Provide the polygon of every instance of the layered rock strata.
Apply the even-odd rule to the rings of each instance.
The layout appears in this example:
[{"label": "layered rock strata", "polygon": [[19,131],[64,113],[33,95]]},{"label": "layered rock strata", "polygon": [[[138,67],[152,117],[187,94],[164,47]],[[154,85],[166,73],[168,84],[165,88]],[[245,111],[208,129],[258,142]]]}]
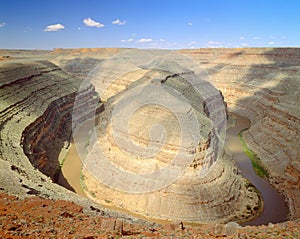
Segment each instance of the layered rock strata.
[{"label": "layered rock strata", "polygon": [[[179,52],[189,56],[203,67],[211,77],[211,81],[223,94],[230,110],[250,119],[252,124],[249,130],[244,133],[244,137],[249,147],[256,152],[259,157],[268,171],[270,176],[269,180],[275,188],[284,194],[289,206],[291,218],[299,218],[300,214],[299,190],[300,186],[299,173],[299,134],[300,129],[299,122],[299,111],[298,106],[300,102],[299,95],[299,84],[300,48],[241,48],[239,49],[210,49],[180,50]],[[93,55],[94,58],[104,59],[105,57]],[[81,58],[89,57],[82,52]],[[268,139],[267,143],[264,139]],[[261,144],[262,141],[266,143]]]},{"label": "layered rock strata", "polygon": [[[3,159],[10,160],[15,153],[14,148],[18,151],[22,149],[33,165],[36,168],[46,175],[51,177],[55,182],[60,171],[59,155],[63,149],[71,139],[71,120],[74,100],[77,94],[80,82],[70,78],[56,66],[49,62],[21,63],[23,62],[4,64],[1,69],[1,106],[1,155]],[[88,88],[84,89],[85,95],[85,112],[82,117],[88,117],[89,109],[89,101],[99,101],[97,95],[92,86]],[[90,102],[94,105],[96,102]]]},{"label": "layered rock strata", "polygon": [[[55,184],[50,183],[57,178],[56,177],[60,170],[59,160],[63,159],[69,143],[71,133],[70,120],[74,95],[78,89],[80,82],[75,78],[70,76],[64,72],[58,67],[47,61],[8,60],[1,62],[0,68],[0,139],[1,189],[9,193],[15,194],[22,197],[27,194],[34,194],[49,197],[57,198],[62,197],[76,200],[74,196]],[[86,91],[89,94],[95,94],[91,88]],[[47,174],[51,179],[46,177]]]},{"label": "layered rock strata", "polygon": [[[299,218],[299,174],[299,99],[299,48],[287,48],[279,49],[211,49],[181,50],[180,52],[185,54],[194,59],[210,74],[212,82],[223,94],[230,110],[247,117],[251,120],[251,128],[244,135],[245,139],[249,145],[258,155],[269,172],[271,183],[279,190],[283,192],[289,202],[289,206],[291,213],[291,218]],[[34,93],[26,108],[14,109],[14,116],[7,116],[4,110],[9,108],[10,102],[16,103],[13,99],[15,88],[1,87],[1,139],[0,143],[1,159],[0,163],[1,179],[1,187],[13,194],[22,195],[33,191],[27,187],[35,189],[57,198],[63,197],[74,200],[78,199],[65,190],[50,183],[48,178],[34,168],[25,155],[20,145],[23,130],[44,113],[51,101],[39,101],[39,94]],[[49,59],[73,75],[77,75],[82,78],[95,68],[94,60],[85,61],[84,58],[90,58],[102,60],[120,51],[116,49],[87,49],[64,50],[58,49],[52,52],[46,51],[12,51],[0,50],[1,57],[1,82],[5,82],[8,63],[16,63],[15,59],[32,58]],[[10,76],[12,83],[14,75],[22,76],[28,70],[35,72],[40,67],[35,67],[37,63],[31,68],[28,62],[21,72],[18,68],[23,65],[19,62]],[[38,86],[38,82],[28,87],[24,86],[24,92]],[[39,77],[35,76],[36,80],[44,77],[53,76],[50,71]],[[57,69],[63,75],[70,80],[71,78]],[[75,57],[82,64],[76,64]],[[54,91],[48,91],[49,97]],[[37,116],[32,112],[38,111]],[[58,94],[55,99],[61,98]],[[11,94],[11,98],[5,96]],[[43,185],[42,189],[37,185]],[[6,94],[2,93],[5,88]],[[23,92],[19,89],[17,93]]]},{"label": "layered rock strata", "polygon": [[[73,121],[75,130],[101,110],[102,105],[99,101],[98,95],[89,83],[82,87],[82,80],[68,74],[49,61],[36,59],[35,53],[24,51],[15,51],[14,59],[3,60],[0,64],[0,191],[23,198],[35,195],[45,198],[58,200],[62,199],[74,202],[84,207],[84,211],[90,214],[96,214],[108,217],[112,216],[140,223],[146,223],[132,217],[104,208],[90,200],[82,197],[54,183],[60,170],[60,164],[68,151],[71,138],[72,112],[75,99],[77,100],[77,112],[81,112]],[[45,58],[38,54],[38,58]]]},{"label": "layered rock strata", "polygon": [[214,49],[182,50],[181,52],[188,55],[205,68],[210,76],[213,84],[222,91],[230,111],[235,112],[250,119],[251,123],[250,129],[244,133],[244,137],[248,145],[259,157],[269,173],[272,185],[285,195],[291,214],[291,218],[299,218],[300,214],[300,149],[299,145],[300,139],[300,113],[299,109],[300,99],[300,48],[265,49]]},{"label": "layered rock strata", "polygon": [[[110,92],[103,95],[109,95],[118,92],[105,103],[105,110],[99,116],[99,135],[98,142],[92,146],[84,165],[83,174],[86,193],[94,200],[106,206],[129,212],[147,218],[159,220],[176,220],[201,223],[214,221],[225,222],[232,220],[241,221],[251,218],[257,214],[261,205],[260,199],[256,191],[247,181],[237,174],[237,169],[227,153],[223,149],[217,157],[219,138],[213,136],[224,123],[222,121],[215,123],[217,127],[213,128],[209,115],[216,115],[221,114],[225,107],[220,93],[205,100],[195,90],[193,86],[186,82],[182,76],[189,73],[173,74],[168,72],[149,70],[141,78],[126,86],[125,90],[117,92],[118,87],[113,85],[106,90]],[[190,142],[188,148],[184,147],[180,139],[187,133],[179,120],[181,114],[191,118],[189,111],[194,111],[200,126],[201,139],[194,148]],[[169,173],[162,179],[159,174],[155,178],[156,172],[171,166],[179,151],[180,159],[192,158],[183,174],[179,176],[173,182],[168,182]],[[165,98],[159,88],[171,88],[184,95],[188,102],[184,103],[177,99],[175,109],[167,107],[172,98],[172,94]],[[163,125],[166,137],[165,141],[153,132],[149,139],[148,134],[151,126]],[[154,141],[161,146],[158,152],[148,155],[141,153],[147,146],[151,148]],[[138,107],[130,116],[128,121],[120,111],[130,114],[131,107],[135,108],[135,103]],[[158,183],[161,187],[151,191],[152,184]],[[144,178],[139,174],[150,174],[153,173],[154,177]],[[155,84],[155,96],[151,97],[151,88]],[[205,175],[202,169],[208,166],[211,170]],[[199,79],[199,83],[204,89],[206,82]],[[124,98],[128,93],[130,99],[123,104]],[[107,157],[110,165],[106,164],[102,157]],[[141,71],[136,71],[137,75],[133,78],[139,78]],[[98,143],[101,147],[101,154],[97,151]],[[113,118],[122,118],[122,124]],[[139,105],[145,100],[143,96],[147,99],[145,105]],[[160,103],[150,103],[158,98]],[[137,96],[133,92],[138,88]],[[136,174],[136,178],[127,175]],[[249,207],[257,210],[248,211]],[[125,106],[119,109],[118,104]],[[128,79],[124,75],[121,79]],[[126,131],[125,124],[129,124]],[[120,180],[117,179],[124,173]],[[194,134],[199,132],[189,132]]]}]

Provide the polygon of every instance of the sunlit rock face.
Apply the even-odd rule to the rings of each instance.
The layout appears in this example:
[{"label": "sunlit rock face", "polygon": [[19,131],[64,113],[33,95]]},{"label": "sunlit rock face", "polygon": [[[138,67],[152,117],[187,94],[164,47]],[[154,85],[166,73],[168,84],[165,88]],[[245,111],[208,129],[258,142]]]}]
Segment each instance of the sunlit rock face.
[{"label": "sunlit rock face", "polygon": [[[90,200],[79,196],[55,183],[61,169],[60,164],[68,152],[69,147],[72,136],[72,114],[75,98],[79,94],[77,111],[81,112],[74,122],[75,128],[79,127],[82,123],[91,118],[91,113],[95,113],[90,106],[96,106],[96,111],[101,110],[101,106],[98,95],[90,84],[80,88],[82,81],[76,77],[65,72],[58,66],[48,61],[49,51],[0,50],[0,55],[9,55],[9,58],[0,59],[0,192],[12,195],[16,195],[20,198],[29,197],[35,195],[53,200],[68,200],[88,208],[92,205],[97,206]],[[110,216],[121,217],[114,212],[97,205],[101,214]],[[122,217],[126,217],[123,213]]]},{"label": "sunlit rock face", "polygon": [[211,77],[211,81],[217,88],[221,90],[230,111],[233,111],[250,119],[251,123],[250,129],[244,133],[244,137],[248,145],[259,157],[264,165],[269,171],[271,184],[286,196],[292,218],[299,218],[300,214],[300,149],[299,145],[300,139],[300,113],[299,109],[300,99],[300,48],[248,48],[246,49],[209,49],[183,50],[179,52],[187,55],[192,58],[197,62],[208,72]]},{"label": "sunlit rock face", "polygon": [[[194,72],[185,71],[175,64],[167,63],[171,71],[153,68],[149,69],[141,68],[126,74],[119,78],[104,91],[100,99],[107,100],[104,104],[105,110],[100,114],[96,142],[90,145],[88,155],[84,162],[83,174],[85,191],[94,200],[104,205],[123,210],[148,218],[163,220],[178,220],[192,222],[199,222],[241,220],[254,216],[247,213],[247,205],[260,207],[260,200],[257,194],[241,176],[237,174],[237,169],[223,148],[224,139],[220,135],[226,127],[226,108],[221,93],[214,88],[213,94],[209,94],[206,88],[213,87],[201,78],[197,79],[197,88],[188,80]],[[96,79],[93,83],[99,91],[99,83]],[[202,93],[196,90],[202,88]]]},{"label": "sunlit rock face", "polygon": [[[0,57],[0,93],[1,116],[0,141],[1,175],[6,175],[0,180],[1,187],[13,194],[26,194],[26,189],[20,185],[25,184],[40,191],[42,184],[44,193],[54,198],[71,197],[70,193],[49,182],[47,177],[34,168],[38,168],[50,177],[55,178],[59,169],[58,158],[64,157],[70,138],[70,115],[75,94],[83,79],[102,61],[125,50],[115,49],[57,49],[53,51],[11,51],[1,50],[1,55],[10,57]],[[299,144],[300,126],[299,103],[300,48],[278,48],[254,49],[200,49],[179,51],[193,59],[205,69],[210,77],[211,82],[217,89],[221,90],[229,110],[247,117],[251,120],[251,128],[243,134],[250,148],[255,151],[269,171],[271,183],[286,196],[292,218],[300,218]],[[156,217],[157,212],[145,213],[136,205],[143,204],[152,205],[148,201],[158,194],[157,198],[169,198],[168,202],[180,198],[196,198],[196,201],[191,200],[189,205],[195,210],[194,217],[200,222],[207,215],[214,215],[205,219],[216,218],[223,213],[225,219],[238,212],[232,209],[230,202],[240,209],[244,203],[242,198],[246,198],[243,184],[239,189],[239,197],[235,189],[229,189],[229,185],[238,185],[241,180],[235,173],[236,169],[224,153],[223,161],[219,161],[207,176],[193,181],[198,174],[190,179],[193,183],[198,182],[197,186],[190,183],[185,175],[163,190],[153,192],[149,197],[116,192],[104,186],[101,188],[108,198],[101,196],[101,191],[95,192],[99,182],[84,168],[84,173],[89,183],[88,188],[91,193],[95,191],[93,199],[97,199],[108,206],[113,205],[150,217]],[[164,107],[151,106],[143,107],[133,115],[129,125],[131,139],[143,146],[147,146],[153,137],[173,145],[177,145],[179,132],[175,117]],[[110,108],[118,99],[116,95],[124,90],[133,82],[137,81],[149,72],[144,69],[138,69],[124,75],[101,96]],[[163,144],[166,154],[163,150],[153,162],[157,163],[147,171],[155,170],[158,164],[166,165],[171,161],[165,159],[165,155],[175,155],[168,151],[168,144]],[[105,130],[110,129],[105,121],[109,119],[110,113],[102,114],[104,126],[99,127],[99,132],[109,136]],[[200,148],[207,151],[209,141],[204,135],[195,154],[201,155]],[[164,141],[168,137],[160,138],[158,122],[165,127],[165,135],[171,135],[169,141]],[[189,166],[190,171],[197,172],[202,166],[195,159]],[[88,90],[83,102],[98,96],[92,90]],[[91,112],[82,106],[81,110],[83,117],[78,123],[83,122],[85,116]],[[148,134],[147,128],[142,128],[150,122],[155,123]],[[168,215],[164,218],[178,218],[179,216],[170,215],[169,209],[164,209]],[[183,188],[182,194],[171,194],[175,189]],[[158,120],[154,116],[153,111],[157,111],[157,115],[167,115]],[[206,107],[202,105],[198,112],[207,114]],[[129,200],[126,207],[118,202]],[[195,204],[202,205],[200,210],[195,208]],[[110,199],[119,197],[116,203]],[[173,208],[165,203],[164,208]],[[210,213],[199,213],[202,209]],[[73,194],[72,200],[78,198]],[[207,126],[207,132],[212,129]],[[152,209],[148,206],[148,211],[157,209]],[[201,160],[201,156],[194,157]],[[170,128],[169,123],[175,126]],[[116,96],[109,101],[111,96]],[[33,60],[39,58],[39,62]],[[195,193],[197,189],[200,193]]]},{"label": "sunlit rock face", "polygon": [[[29,173],[31,168],[29,162],[36,168],[44,174],[56,181],[60,170],[60,161],[63,157],[72,135],[71,128],[72,113],[74,101],[80,84],[80,81],[64,72],[57,66],[47,61],[34,61],[16,60],[1,63],[0,68],[0,140],[0,154],[1,158],[16,165]],[[92,85],[82,90],[83,100],[86,103],[83,112],[77,122],[79,124],[89,117],[89,113],[88,102],[92,101],[98,105],[99,99]]]}]

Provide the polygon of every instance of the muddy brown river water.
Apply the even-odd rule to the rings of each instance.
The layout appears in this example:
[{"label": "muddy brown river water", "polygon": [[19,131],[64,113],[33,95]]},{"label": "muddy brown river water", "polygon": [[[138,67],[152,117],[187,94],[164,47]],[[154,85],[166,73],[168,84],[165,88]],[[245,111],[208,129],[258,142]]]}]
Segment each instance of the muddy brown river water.
[{"label": "muddy brown river water", "polygon": [[[262,212],[259,216],[252,220],[242,224],[245,225],[259,225],[282,222],[286,220],[288,215],[288,210],[286,204],[282,195],[271,186],[267,180],[260,177],[255,173],[250,160],[244,152],[238,134],[243,129],[250,127],[250,121],[246,118],[235,114],[237,121],[235,127],[228,129],[227,132],[225,146],[232,152],[233,158],[236,162],[239,169],[243,177],[247,178],[261,193],[264,203],[264,207]],[[87,140],[87,133],[91,128],[93,122],[89,122],[78,130],[76,137],[83,140],[81,140],[75,144],[71,143],[70,149],[64,161],[58,183],[59,184],[74,191],[79,195],[86,196],[81,186],[80,180],[82,164],[78,151],[84,152]]]},{"label": "muddy brown river water", "polygon": [[271,223],[275,223],[282,222],[286,220],[288,215],[288,209],[283,196],[271,186],[267,180],[258,176],[253,169],[251,161],[248,157],[244,152],[242,145],[238,136],[238,133],[242,130],[250,127],[250,121],[246,118],[235,114],[237,121],[236,126],[227,130],[226,139],[226,145],[232,153],[233,157],[237,164],[242,176],[248,179],[258,190],[261,194],[264,202],[264,207],[262,213],[256,218],[250,221],[243,224],[244,225],[259,225]]}]

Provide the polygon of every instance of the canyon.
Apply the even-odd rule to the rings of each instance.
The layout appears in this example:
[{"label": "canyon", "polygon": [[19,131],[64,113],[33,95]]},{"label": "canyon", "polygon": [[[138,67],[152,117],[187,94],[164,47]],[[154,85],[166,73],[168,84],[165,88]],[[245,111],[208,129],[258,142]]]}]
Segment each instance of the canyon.
[{"label": "canyon", "polygon": [[222,91],[229,110],[245,117],[251,121],[251,127],[243,135],[248,145],[259,157],[269,173],[269,180],[274,187],[284,194],[289,206],[291,218],[298,218],[300,213],[299,166],[300,151],[299,144],[300,140],[299,123],[299,118],[300,114],[299,107],[299,66],[300,60],[299,56],[300,48],[288,48],[286,49],[238,49],[234,51],[228,50],[220,51],[216,50],[209,53],[201,50],[195,52],[191,51],[182,51],[186,54],[188,54],[199,63],[208,71],[215,86]]},{"label": "canyon", "polygon": [[[78,195],[55,184],[58,180],[62,163],[68,152],[72,138],[72,127],[79,128],[95,115],[100,115],[98,132],[105,132],[108,126],[103,123],[109,121],[111,108],[139,79],[164,79],[171,73],[153,72],[137,69],[124,75],[102,95],[98,92],[97,84],[82,84],[98,66],[115,55],[122,54],[131,49],[55,49],[51,51],[34,51],[0,50],[0,55],[10,57],[2,57],[0,61],[0,137],[1,191],[23,198],[33,194],[46,198],[71,200],[84,207],[89,211],[89,205],[96,205],[104,215],[124,218],[130,221],[139,222],[151,219],[191,222],[208,222],[225,223],[231,221],[241,222],[256,215],[247,215],[245,208],[249,205],[254,208],[258,206],[259,195],[239,173],[236,165],[232,160],[228,152],[222,152],[222,160],[218,161],[209,177],[196,180],[187,174],[182,180],[177,181],[165,190],[159,190],[151,194],[123,195],[99,183],[87,168],[83,168],[82,186],[90,199]],[[300,183],[299,179],[300,163],[300,114],[299,110],[300,96],[300,48],[246,48],[244,49],[204,49],[180,50],[176,52],[198,63],[208,76],[209,82],[217,89],[221,91],[220,97],[224,98],[226,110],[248,118],[251,124],[250,128],[243,132],[243,138],[247,144],[255,153],[268,173],[268,182],[283,195],[288,205],[290,221],[298,221],[300,214]],[[137,121],[153,120],[151,116],[152,108],[142,110],[136,117]],[[171,118],[164,109],[154,109],[161,115],[158,124]],[[173,86],[180,75],[170,77],[164,82]],[[99,138],[107,154],[113,146]],[[144,129],[142,123],[132,132],[133,137]],[[72,119],[72,114],[76,100],[78,116]],[[204,105],[197,110],[207,117]],[[174,205],[172,210],[165,209],[165,203]],[[195,191],[206,196],[195,198]],[[144,220],[137,219],[134,215],[144,215]],[[177,126],[171,125],[168,131],[172,132]],[[206,129],[204,138],[208,139],[209,129]],[[185,197],[175,197],[175,203],[173,195],[185,195]],[[125,211],[114,210],[124,206]],[[178,88],[179,92],[185,92],[185,88]],[[113,158],[117,160],[120,154],[115,154]],[[199,165],[194,163],[195,169],[201,164],[201,160]],[[154,204],[149,202],[149,197],[153,200]],[[204,147],[205,141],[199,145]],[[127,211],[134,212],[130,216]]]}]

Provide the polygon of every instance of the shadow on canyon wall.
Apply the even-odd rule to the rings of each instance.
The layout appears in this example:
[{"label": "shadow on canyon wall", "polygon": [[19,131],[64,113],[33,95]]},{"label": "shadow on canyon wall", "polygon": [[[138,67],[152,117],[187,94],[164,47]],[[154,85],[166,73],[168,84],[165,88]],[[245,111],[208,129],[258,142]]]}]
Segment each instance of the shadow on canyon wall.
[{"label": "shadow on canyon wall", "polygon": [[[250,119],[252,123],[252,127],[246,134],[248,140],[250,133],[256,136],[260,134],[262,138],[266,138],[273,141],[272,144],[261,144],[261,141],[257,142],[255,151],[264,152],[261,156],[269,155],[268,160],[273,157],[273,161],[280,164],[283,168],[287,167],[288,163],[300,154],[298,148],[292,147],[297,144],[299,137],[299,119],[297,119],[297,105],[299,105],[299,84],[296,79],[299,72],[300,60],[300,49],[294,48],[279,48],[273,49],[269,48],[263,49],[249,49],[229,50],[226,56],[226,60],[206,70],[210,75],[220,71],[226,73],[228,68],[235,68],[235,74],[244,75],[241,77],[237,76],[238,82],[231,83],[228,79],[224,86],[216,84],[219,89],[222,90],[226,100],[231,106],[231,110]],[[85,56],[76,58],[67,60],[61,60],[62,68],[69,73],[84,77],[103,60]],[[230,96],[226,91],[227,86],[233,87],[237,91],[232,94],[242,94],[242,97],[236,96]],[[280,143],[280,140],[284,141],[288,132],[295,137],[288,137],[288,141]],[[219,54],[223,49],[217,49],[215,57],[218,61]],[[211,62],[211,58],[207,61],[202,61],[201,65]],[[267,126],[271,126],[269,132]],[[231,98],[236,99],[233,103]],[[277,130],[273,129],[277,126]],[[215,50],[211,49],[212,53]],[[256,137],[252,136],[253,140]]]},{"label": "shadow on canyon wall", "polygon": [[[299,198],[292,192],[300,189],[300,171],[292,165],[299,163],[299,157],[300,153],[299,144],[300,140],[299,135],[299,127],[300,123],[299,119],[300,91],[300,80],[299,76],[300,70],[300,49],[266,49],[258,55],[255,64],[251,64],[244,74],[243,78],[239,78],[239,82],[234,82],[231,87],[235,88],[234,94],[239,92],[245,96],[238,98],[229,93],[224,93],[225,99],[230,106],[230,110],[248,118],[251,122],[251,128],[244,133],[247,142],[253,150],[261,159],[262,164],[266,167],[271,176],[270,181],[273,187],[284,194],[285,198],[273,192],[267,192],[263,193],[265,206],[263,214],[257,221],[259,223],[264,221],[276,223],[287,220],[288,216],[297,218],[298,213],[296,208],[292,206]],[[247,49],[236,56],[247,60],[247,56],[255,55],[255,52]],[[233,61],[232,65],[237,63],[242,64],[244,62]],[[257,188],[263,190],[263,186],[258,184]],[[289,215],[288,205],[292,211]],[[244,65],[239,65],[241,71]],[[253,224],[257,223],[254,219]]]},{"label": "shadow on canyon wall", "polygon": [[[290,176],[299,178],[300,172],[295,167],[291,165],[291,160],[299,160],[300,151],[298,145],[300,132],[299,131],[299,111],[296,107],[300,105],[299,97],[300,93],[299,85],[300,49],[290,49],[265,49],[262,57],[250,49],[235,51],[227,56],[228,62],[221,63],[207,70],[211,75],[215,72],[222,71],[226,74],[226,69],[235,66],[238,73],[243,72],[243,77],[237,77],[238,81],[231,83],[229,78],[224,85],[215,84],[223,93],[225,99],[231,107],[231,110],[250,119],[252,124],[251,128],[245,135],[247,141],[249,141],[251,147],[263,158],[268,155],[267,159],[272,159],[273,165],[267,161],[262,162],[268,167],[274,168],[280,166],[284,173],[277,181],[277,188],[285,188],[284,181],[299,188],[299,180],[295,182],[285,180]],[[71,129],[71,124],[70,120],[66,120],[58,128],[63,129],[63,135],[57,134],[55,136],[61,139],[51,145],[44,142],[36,147],[35,158],[30,160],[33,165],[39,169],[38,162],[45,162],[44,160],[55,163],[52,171],[47,168],[41,171],[45,174],[51,177],[56,181],[59,173],[59,166],[58,157],[60,152],[64,147],[64,141],[70,141]],[[90,57],[83,57],[62,61],[61,68],[72,74],[84,77],[103,60]],[[239,63],[239,59],[246,60],[247,57],[252,57],[256,63],[247,65],[244,73],[243,71],[243,61]],[[232,96],[225,90],[228,85],[237,90]],[[64,177],[66,188],[74,191]],[[233,95],[243,93],[244,97],[238,97]],[[28,143],[34,135],[28,134]],[[52,155],[45,158],[42,156],[46,154]],[[272,144],[268,144],[267,141],[272,141]],[[53,174],[49,174],[50,170]]]},{"label": "shadow on canyon wall", "polygon": [[[252,139],[251,145],[256,145],[256,149],[263,158],[265,158],[264,163],[278,167],[286,168],[291,161],[299,160],[300,148],[296,147],[300,141],[299,120],[300,113],[299,109],[300,101],[300,49],[278,48],[279,49],[265,50],[263,53],[265,59],[257,59],[257,64],[252,64],[250,68],[241,80],[243,84],[239,86],[241,92],[247,91],[249,95],[238,99],[232,109],[249,118],[253,126],[246,135],[246,139]],[[281,169],[277,174],[282,173]],[[269,158],[264,157],[269,155]]]},{"label": "shadow on canyon wall", "polygon": [[69,73],[74,74],[78,77],[83,78],[85,78],[91,70],[92,70],[99,64],[103,61],[102,59],[98,59],[90,57],[87,57],[81,58],[78,57],[73,59],[67,60],[61,60],[61,63],[63,70]]}]

